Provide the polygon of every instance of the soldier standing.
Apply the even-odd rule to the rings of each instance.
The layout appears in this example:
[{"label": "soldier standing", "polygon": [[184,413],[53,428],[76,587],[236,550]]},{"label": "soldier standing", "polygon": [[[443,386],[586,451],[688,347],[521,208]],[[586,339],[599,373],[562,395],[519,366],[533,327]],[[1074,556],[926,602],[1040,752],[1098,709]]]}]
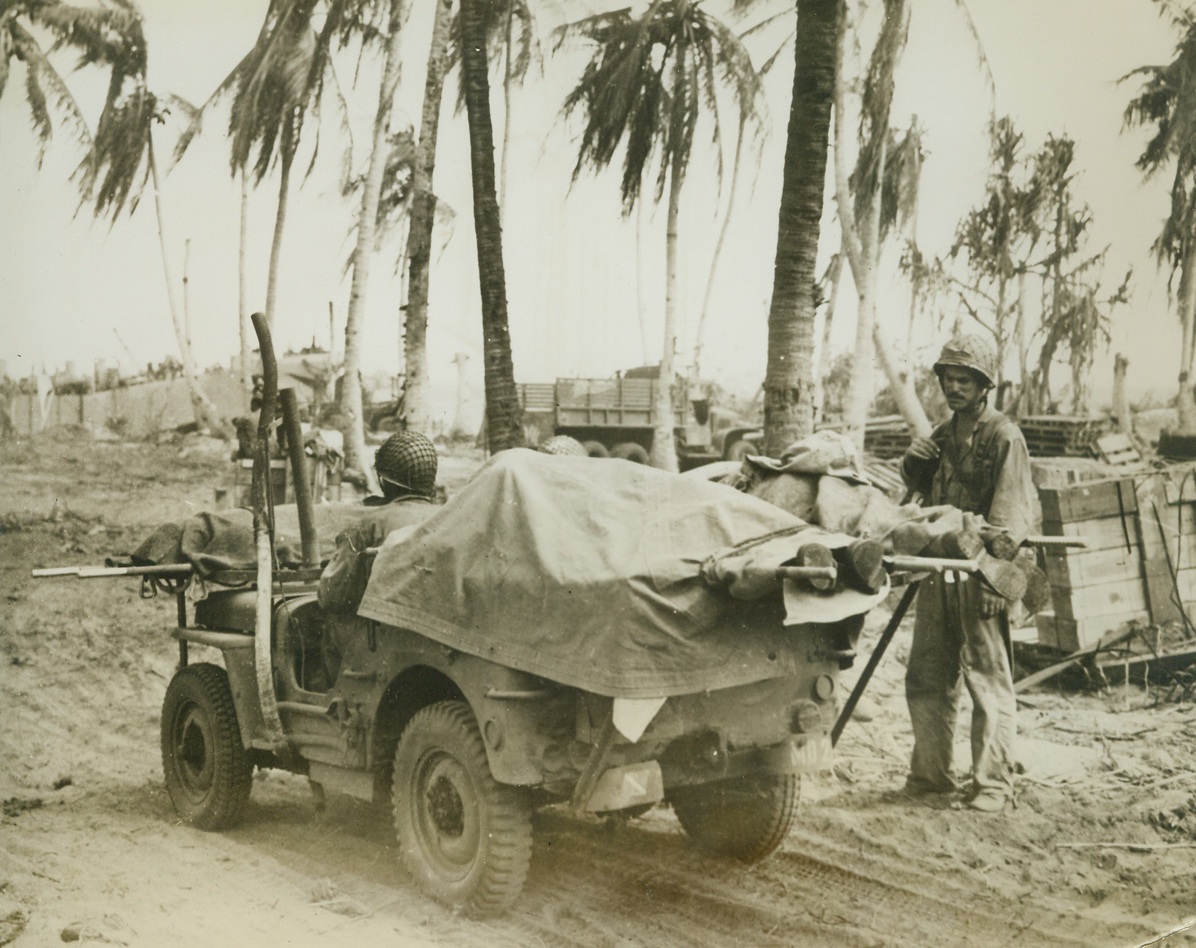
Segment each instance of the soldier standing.
[{"label": "soldier standing", "polygon": [[[913,638],[906,678],[906,694],[915,742],[905,791],[915,796],[958,791],[952,772],[953,745],[962,679],[973,701],[971,732],[973,779],[967,806],[983,812],[1000,813],[1012,795],[1016,704],[1010,664],[1007,600],[979,575],[946,572],[923,580],[919,589]],[[914,440],[903,459],[901,472],[908,487],[922,494],[930,505],[946,504],[983,516],[989,525],[1004,530],[1015,548],[1030,531],[1033,517],[1033,490],[1027,445],[1014,421],[989,406],[987,397],[997,377],[995,350],[985,338],[969,335],[947,342],[933,368],[953,415],[927,438]]]}]

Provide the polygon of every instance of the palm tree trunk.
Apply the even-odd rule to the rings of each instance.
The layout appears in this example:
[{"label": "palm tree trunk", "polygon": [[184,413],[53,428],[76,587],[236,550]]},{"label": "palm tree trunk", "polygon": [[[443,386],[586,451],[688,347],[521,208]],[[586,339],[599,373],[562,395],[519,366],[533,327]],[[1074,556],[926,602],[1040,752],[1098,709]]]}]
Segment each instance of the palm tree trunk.
[{"label": "palm tree trunk", "polygon": [[281,150],[281,165],[278,202],[268,270],[265,314],[268,326],[273,330],[277,292],[277,285],[280,266],[282,244],[289,201],[289,187],[291,170],[295,154],[295,143],[285,141]]},{"label": "palm tree trunk", "polygon": [[654,429],[650,453],[650,464],[663,470],[674,472],[679,470],[674,433],[675,424],[674,419],[673,386],[677,340],[677,290],[678,280],[677,249],[678,239],[677,226],[681,178],[675,161],[670,173],[670,189],[667,214],[666,249],[666,283],[664,336],[659,375],[653,394]]},{"label": "palm tree trunk", "polygon": [[364,413],[361,380],[361,338],[370,271],[374,250],[378,207],[386,161],[390,113],[401,70],[401,41],[402,1],[394,0],[391,7],[390,34],[376,108],[372,139],[357,225],[356,243],[352,259],[353,274],[346,320],[344,374],[339,408],[344,417],[345,467],[363,472],[372,490],[378,490],[375,474],[368,462],[364,437]]},{"label": "palm tree trunk", "polygon": [[404,410],[408,425],[417,430],[427,431],[431,420],[428,398],[428,372],[426,342],[431,252],[436,200],[433,187],[439,121],[450,34],[452,0],[436,0],[427,68],[419,138],[416,148],[412,189],[412,205],[407,250],[409,261],[409,276],[404,341],[406,376],[404,386]]},{"label": "palm tree trunk", "polygon": [[741,112],[739,120],[732,174],[727,206],[712,257],[695,337],[693,356],[693,373],[695,378],[701,378],[700,364],[715,279],[735,205],[745,132],[747,115]]},{"label": "palm tree trunk", "polygon": [[642,361],[646,365],[651,363],[651,349],[648,322],[648,311],[644,257],[645,241],[644,237],[645,223],[645,202],[641,200],[637,204],[636,235],[636,298],[642,350]]},{"label": "palm tree trunk", "polygon": [[[654,430],[650,452],[650,464],[671,473],[679,471],[674,431],[675,427],[673,393],[678,331],[678,221],[683,169],[681,149],[675,149],[670,175],[666,230],[666,281],[663,348],[658,379],[653,395]],[[678,40],[678,47],[674,52],[674,89],[681,90],[685,81],[686,53],[683,40]]]},{"label": "palm tree trunk", "polygon": [[503,89],[503,124],[498,191],[500,225],[504,223],[507,204],[508,160],[511,132],[511,103],[512,67],[511,58],[512,54],[514,5],[512,0],[507,0],[505,34]]},{"label": "palm tree trunk", "polygon": [[873,336],[875,355],[890,384],[891,391],[900,413],[910,428],[912,435],[918,438],[929,437],[933,428],[917,395],[908,366],[901,357],[894,354],[879,325],[879,321],[874,321]]},{"label": "palm tree trunk", "polygon": [[1193,390],[1192,368],[1193,364],[1193,346],[1196,342],[1196,240],[1192,240],[1184,259],[1180,281],[1179,306],[1182,329],[1181,360],[1177,400],[1178,428],[1181,433],[1188,434],[1196,432],[1196,397]]},{"label": "palm tree trunk", "polygon": [[764,453],[778,458],[789,444],[813,432],[813,396],[812,361],[815,320],[816,260],[822,213],[830,123],[836,68],[836,44],[841,14],[839,0],[795,0],[800,27],[795,42],[795,72],[783,172],[773,289],[768,320],[768,349],[764,391]]},{"label": "palm tree trunk", "polygon": [[829,373],[831,364],[830,351],[830,344],[836,309],[842,282],[842,272],[845,250],[841,250],[833,258],[828,269],[826,280],[830,283],[830,291],[825,308],[820,343],[817,348],[817,370],[814,374],[815,393],[814,398],[816,421],[825,420],[825,380]]},{"label": "palm tree trunk", "polygon": [[197,370],[181,312],[177,301],[169,259],[158,169],[151,137],[148,144],[147,154],[152,186],[164,277],[166,285],[168,305],[180,352],[180,358],[196,424],[202,429],[206,428],[214,434],[224,436],[224,426],[222,420],[217,417],[216,410],[200,386]]},{"label": "palm tree trunk", "polygon": [[240,375],[245,397],[245,407],[248,408],[253,389],[253,345],[254,333],[247,304],[247,264],[249,187],[246,169],[243,164],[239,171],[241,191],[239,233],[238,272],[238,308],[240,347]]},{"label": "palm tree trunk", "polygon": [[488,445],[492,452],[522,446],[525,441],[511,355],[501,229],[495,183],[493,130],[491,121],[486,54],[485,23],[481,0],[462,0],[460,13],[462,74],[469,127],[474,219],[482,308],[483,345]]},{"label": "palm tree trunk", "polygon": [[[853,273],[859,292],[856,335],[844,428],[845,434],[852,439],[860,451],[864,450],[866,423],[873,396],[875,357],[874,331],[876,323],[876,288],[880,249],[879,223],[888,135],[884,127],[877,162],[877,177],[870,200],[867,232],[856,241],[861,253],[854,260]],[[840,201],[839,209],[841,222],[845,232],[854,229],[850,202]]]}]

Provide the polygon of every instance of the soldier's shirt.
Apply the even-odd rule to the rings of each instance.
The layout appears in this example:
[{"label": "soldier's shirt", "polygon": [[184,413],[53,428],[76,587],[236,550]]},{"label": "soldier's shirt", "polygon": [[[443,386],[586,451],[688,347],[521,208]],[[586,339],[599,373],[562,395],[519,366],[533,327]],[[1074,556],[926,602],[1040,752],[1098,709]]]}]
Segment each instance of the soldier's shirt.
[{"label": "soldier's shirt", "polygon": [[956,415],[932,431],[931,438],[940,448],[938,460],[905,459],[902,474],[908,486],[923,493],[930,505],[950,504],[966,512],[981,514],[991,525],[1005,528],[1018,544],[1031,532],[1034,514],[1034,490],[1026,441],[1016,422],[985,404],[969,438],[956,439]]}]

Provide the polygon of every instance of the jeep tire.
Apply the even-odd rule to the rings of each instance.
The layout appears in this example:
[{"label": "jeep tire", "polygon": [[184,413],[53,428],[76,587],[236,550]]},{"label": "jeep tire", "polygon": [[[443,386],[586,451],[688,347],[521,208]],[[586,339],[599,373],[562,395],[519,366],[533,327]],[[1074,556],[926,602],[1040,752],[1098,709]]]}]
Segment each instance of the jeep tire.
[{"label": "jeep tire", "polygon": [[765,858],[778,848],[789,832],[796,812],[797,778],[792,775],[764,775],[736,778],[690,787],[677,788],[670,796],[672,806],[682,827],[697,847],[712,855],[734,858],[745,863],[753,863]]},{"label": "jeep tire", "polygon": [[166,691],[161,718],[161,747],[166,786],[176,812],[184,822],[204,830],[223,830],[238,823],[250,794],[253,768],[243,746],[227,675],[222,667],[207,662],[182,668],[175,674]]},{"label": "jeep tire", "polygon": [[522,790],[497,783],[490,771],[482,735],[467,703],[449,700],[425,707],[415,714],[403,732],[394,756],[393,811],[401,861],[422,889],[436,899],[478,916],[504,911],[518,896],[526,879],[531,851],[530,803]]}]

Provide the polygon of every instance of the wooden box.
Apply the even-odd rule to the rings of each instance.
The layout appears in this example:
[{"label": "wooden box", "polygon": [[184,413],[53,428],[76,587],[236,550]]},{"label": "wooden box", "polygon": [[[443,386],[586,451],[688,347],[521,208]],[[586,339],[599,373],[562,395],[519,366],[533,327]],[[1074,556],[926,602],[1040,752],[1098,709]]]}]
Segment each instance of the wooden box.
[{"label": "wooden box", "polygon": [[1084,619],[1071,619],[1060,617],[1052,613],[1040,613],[1036,618],[1039,643],[1072,653],[1097,643],[1106,634],[1124,629],[1132,623],[1146,625],[1149,621],[1149,612],[1141,611]]},{"label": "wooden box", "polygon": [[1083,521],[1112,516],[1123,516],[1137,511],[1138,507],[1133,480],[1127,479],[1085,482],[1063,488],[1043,488],[1039,490],[1044,520],[1060,523]]}]

